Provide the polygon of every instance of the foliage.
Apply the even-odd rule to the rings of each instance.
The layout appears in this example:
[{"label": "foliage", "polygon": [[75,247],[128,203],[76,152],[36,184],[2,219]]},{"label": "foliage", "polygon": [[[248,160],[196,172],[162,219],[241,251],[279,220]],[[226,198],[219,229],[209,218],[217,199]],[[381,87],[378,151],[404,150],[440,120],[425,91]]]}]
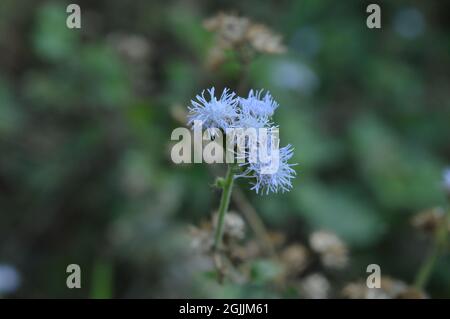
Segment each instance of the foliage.
[{"label": "foliage", "polygon": [[[278,55],[253,55],[245,87],[269,89],[280,105],[276,113],[282,144],[291,143],[296,150],[291,162],[300,163],[292,192],[262,198],[242,188],[244,194],[261,218],[278,253],[290,245],[307,240],[311,233],[321,228],[336,233],[350,248],[348,269],[328,271],[316,263],[308,265],[312,271],[325,273],[333,282],[332,296],[338,296],[341,283],[366,278],[366,265],[377,262],[384,273],[411,284],[430,247],[430,240],[409,225],[411,217],[421,210],[444,205],[445,195],[440,183],[443,168],[450,163],[449,23],[444,14],[450,10],[446,2],[413,0],[382,3],[382,30],[369,30],[365,25],[365,2],[320,0],[288,1],[135,1],[78,1],[82,9],[82,30],[65,28],[67,1],[0,1],[0,264],[14,265],[21,277],[21,284],[9,297],[308,297],[295,285],[305,279],[305,274],[295,274],[292,287],[278,282],[283,266],[264,255],[244,263],[241,270],[250,281],[226,280],[222,286],[215,281],[208,257],[191,254],[187,226],[210,218],[221,194],[212,187],[213,174],[202,165],[174,165],[170,159],[170,131],[178,126],[188,103],[203,87],[235,88],[243,72],[233,48],[226,49],[219,67],[210,63],[210,49],[217,45],[214,35],[203,27],[203,21],[221,11],[235,12],[267,26],[283,36],[286,52]],[[431,297],[450,297],[450,259],[439,259],[426,290]],[[70,290],[65,285],[66,267],[75,262],[82,268],[82,288]],[[247,254],[256,235],[246,229]],[[404,34],[405,27],[417,31]]]}]

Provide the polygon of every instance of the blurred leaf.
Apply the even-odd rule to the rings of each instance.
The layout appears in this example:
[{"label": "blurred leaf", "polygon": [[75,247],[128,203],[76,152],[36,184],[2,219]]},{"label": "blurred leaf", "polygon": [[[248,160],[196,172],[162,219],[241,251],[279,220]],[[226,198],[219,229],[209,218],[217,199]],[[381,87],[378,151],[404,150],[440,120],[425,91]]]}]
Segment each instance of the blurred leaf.
[{"label": "blurred leaf", "polygon": [[107,47],[99,45],[93,45],[85,48],[81,53],[81,59],[80,61],[83,73],[83,83],[80,83],[85,91],[85,98],[92,103],[100,103],[108,106],[123,107],[129,100],[131,96],[130,85],[124,66],[116,55]]},{"label": "blurred leaf", "polygon": [[78,53],[77,52],[79,30],[75,29],[71,29],[67,28],[66,23],[67,14],[64,6],[53,3],[48,3],[40,8],[36,17],[36,25],[33,35],[33,41],[34,49],[41,58],[54,62],[58,62]]},{"label": "blurred leaf", "polygon": [[168,12],[168,21],[171,22],[167,25],[177,38],[177,39],[185,48],[193,51],[200,60],[205,55],[208,50],[209,39],[211,38],[210,34],[202,27],[202,17],[195,12],[195,8],[187,4],[178,3],[178,4],[172,7]]},{"label": "blurred leaf", "polygon": [[260,259],[252,263],[251,270],[251,274],[252,282],[257,284],[266,283],[273,281],[276,277],[280,275],[282,270],[280,266],[272,261]]},{"label": "blurred leaf", "polygon": [[19,130],[23,119],[23,117],[18,106],[14,100],[12,93],[9,88],[4,81],[0,78],[0,138],[6,136],[15,132]]},{"label": "blurred leaf", "polygon": [[315,229],[327,229],[336,233],[352,246],[357,246],[361,247],[369,245],[380,239],[383,234],[384,226],[382,220],[376,211],[371,208],[368,203],[340,187],[327,187],[322,184],[312,181],[303,181],[302,186],[293,190],[294,196],[298,206],[299,212],[310,224]]},{"label": "blurred leaf", "polygon": [[289,104],[278,110],[277,116],[280,127],[280,132],[282,144],[287,143],[292,144],[295,148],[294,158],[292,162],[301,164],[297,168],[301,171],[306,171],[310,173],[313,170],[325,166],[329,166],[337,163],[340,159],[342,155],[342,150],[341,146],[337,140],[323,132],[313,113],[306,111],[301,105]]},{"label": "blurred leaf", "polygon": [[403,209],[409,209],[412,214],[418,209],[429,207],[441,203],[444,199],[442,190],[440,189],[441,171],[442,166],[433,157],[414,145],[410,145],[404,142],[376,118],[368,116],[354,122],[351,132],[355,155],[358,160],[358,165],[365,180],[381,203],[388,208]]},{"label": "blurred leaf", "polygon": [[401,112],[408,114],[417,112],[421,105],[423,94],[423,84],[420,78],[417,74],[417,70],[399,61],[391,61],[374,58],[372,59],[367,72],[368,76],[364,78],[366,84],[370,93],[377,102],[378,100],[382,107],[389,107],[389,111],[398,113]]},{"label": "blurred leaf", "polygon": [[111,263],[103,260],[97,260],[94,265],[93,270],[92,277],[91,298],[96,299],[107,299],[113,297],[113,269]]},{"label": "blurred leaf", "polygon": [[178,103],[181,101],[186,101],[187,104],[193,97],[193,93],[198,89],[195,84],[198,83],[198,70],[192,65],[183,61],[178,61],[174,60],[166,65],[166,73],[168,89],[167,103]]}]

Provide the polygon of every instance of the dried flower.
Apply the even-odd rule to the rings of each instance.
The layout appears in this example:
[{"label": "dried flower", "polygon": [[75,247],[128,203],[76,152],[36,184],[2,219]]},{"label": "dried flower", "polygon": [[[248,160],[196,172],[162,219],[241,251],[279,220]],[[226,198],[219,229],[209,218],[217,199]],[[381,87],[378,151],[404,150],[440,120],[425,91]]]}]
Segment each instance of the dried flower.
[{"label": "dried flower", "polygon": [[300,289],[301,296],[307,299],[324,299],[328,297],[331,287],[331,286],[327,278],[323,275],[319,273],[315,273],[306,277],[300,282],[300,286],[299,291]]},{"label": "dried flower", "polygon": [[250,24],[250,20],[247,18],[229,14],[219,13],[219,14],[204,21],[204,28],[210,31],[216,32],[221,45],[228,48],[233,46],[244,41],[246,34]]},{"label": "dried flower", "polygon": [[[224,236],[225,236],[231,239],[235,239],[240,240],[245,237],[245,223],[241,216],[234,212],[228,212],[225,216],[223,230]],[[213,214],[213,225],[217,225],[217,214]]]},{"label": "dried flower", "polygon": [[108,39],[111,43],[113,47],[117,50],[119,54],[125,58],[130,62],[141,63],[150,55],[151,51],[151,47],[147,40],[143,37],[138,35],[130,34],[116,33],[108,35]]},{"label": "dried flower", "polygon": [[300,244],[292,244],[285,248],[280,254],[280,258],[284,265],[286,270],[287,275],[291,275],[293,276],[301,274],[306,268],[308,264],[309,260],[309,254],[307,248]]},{"label": "dried flower", "polygon": [[345,244],[341,240],[341,239],[334,234],[330,232],[321,230],[323,231],[317,231],[311,234],[309,240],[312,250],[318,253],[324,266],[331,268],[339,269],[343,268],[347,265],[348,261],[348,250]]},{"label": "dried flower", "polygon": [[275,34],[262,24],[253,24],[249,29],[247,34],[247,38],[251,44],[254,49],[259,52],[271,54],[278,54],[283,53],[287,50],[282,44],[282,40],[281,36]]},{"label": "dried flower", "polygon": [[354,299],[407,299],[426,298],[426,295],[422,292],[412,287],[410,287],[405,283],[403,281],[384,276],[381,279],[381,283],[380,288],[371,288],[367,287],[366,283],[362,281],[347,284],[342,290],[342,294],[345,298]]},{"label": "dried flower", "polygon": [[223,51],[227,49],[238,49],[243,56],[247,54],[251,55],[255,52],[271,54],[277,54],[285,52],[286,48],[282,45],[282,37],[274,33],[264,25],[253,23],[250,19],[232,14],[219,13],[219,14],[204,21],[204,26],[207,30],[215,33],[216,37],[216,43],[211,49],[207,60],[210,67],[215,68],[219,66],[224,60],[224,56]]},{"label": "dried flower", "polygon": [[427,294],[424,292],[415,288],[416,287],[409,287],[404,291],[402,292],[397,295],[397,299],[425,299],[429,298]]},{"label": "dried flower", "polygon": [[261,250],[260,244],[256,241],[255,240],[251,240],[242,245],[237,245],[229,252],[231,257],[235,260],[240,261],[244,261],[254,259],[261,255],[262,251]]},{"label": "dried flower", "polygon": [[207,68],[211,70],[215,70],[219,68],[225,61],[226,59],[226,55],[224,51],[224,50],[217,46],[213,46],[209,51],[209,52],[206,58],[206,64]]},{"label": "dried flower", "polygon": [[439,207],[434,207],[436,208],[429,209],[419,213],[413,217],[411,222],[414,227],[428,233],[434,233],[438,229],[440,225],[446,221],[445,215],[445,211]]},{"label": "dried flower", "polygon": [[189,237],[191,241],[190,244],[192,250],[199,253],[206,253],[210,251],[213,243],[213,237],[210,224],[204,224],[199,227],[191,226],[188,228],[189,233]]},{"label": "dried flower", "polygon": [[341,294],[344,298],[353,299],[366,299],[367,291],[367,289],[369,289],[366,284],[361,281],[357,282],[349,283],[345,285],[341,292]]}]

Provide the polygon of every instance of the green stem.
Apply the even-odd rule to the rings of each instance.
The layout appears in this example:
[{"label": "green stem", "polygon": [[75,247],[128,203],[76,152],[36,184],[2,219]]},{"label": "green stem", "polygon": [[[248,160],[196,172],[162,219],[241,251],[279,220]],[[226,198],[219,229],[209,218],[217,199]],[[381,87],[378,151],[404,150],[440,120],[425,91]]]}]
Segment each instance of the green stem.
[{"label": "green stem", "polygon": [[222,243],[223,227],[225,215],[228,210],[233,185],[234,177],[234,165],[228,165],[228,169],[225,178],[223,182],[223,189],[219,208],[218,215],[213,248],[215,252],[219,249]]},{"label": "green stem", "polygon": [[436,231],[434,242],[433,249],[429,256],[424,262],[419,270],[415,280],[415,284],[416,289],[420,290],[424,289],[431,275],[437,261],[446,243],[448,230],[447,229],[447,223],[448,214],[447,214],[439,228]]}]

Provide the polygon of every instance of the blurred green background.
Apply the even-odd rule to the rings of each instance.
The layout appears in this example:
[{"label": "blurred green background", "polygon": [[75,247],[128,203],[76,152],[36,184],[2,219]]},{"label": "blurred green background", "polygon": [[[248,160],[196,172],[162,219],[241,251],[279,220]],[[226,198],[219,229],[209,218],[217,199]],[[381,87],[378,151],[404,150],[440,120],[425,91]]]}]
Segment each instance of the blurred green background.
[{"label": "blurred green background", "polygon": [[[67,1],[1,0],[0,5],[0,264],[15,271],[17,287],[2,293],[8,297],[281,297],[285,296],[262,283],[219,285],[203,273],[202,263],[192,257],[186,237],[186,227],[208,218],[218,204],[220,192],[211,187],[214,177],[204,164],[176,165],[170,161],[170,132],[180,125],[173,111],[183,109],[196,94],[210,86],[235,88],[239,70],[233,60],[212,72],[203,64],[215,36],[202,27],[203,20],[221,11],[234,12],[266,25],[283,36],[287,51],[284,55],[258,55],[250,65],[248,87],[269,89],[280,105],[275,118],[280,127],[282,144],[294,144],[298,175],[291,193],[259,197],[248,190],[246,182],[237,182],[269,230],[282,233],[289,242],[304,242],[311,230],[328,229],[339,235],[348,245],[352,255],[346,272],[332,275],[332,284],[366,277],[366,264],[378,263],[383,273],[411,283],[429,248],[429,242],[409,225],[411,216],[421,210],[444,204],[445,197],[440,185],[442,169],[450,163],[450,38],[449,1],[376,1],[382,6],[382,29],[366,28],[366,1],[299,0],[295,1],[77,1],[82,11],[82,29],[69,29],[65,26]],[[450,297],[450,258],[440,258],[427,290],[432,297]],[[67,264],[78,263],[82,270],[82,289],[66,289]]]}]

